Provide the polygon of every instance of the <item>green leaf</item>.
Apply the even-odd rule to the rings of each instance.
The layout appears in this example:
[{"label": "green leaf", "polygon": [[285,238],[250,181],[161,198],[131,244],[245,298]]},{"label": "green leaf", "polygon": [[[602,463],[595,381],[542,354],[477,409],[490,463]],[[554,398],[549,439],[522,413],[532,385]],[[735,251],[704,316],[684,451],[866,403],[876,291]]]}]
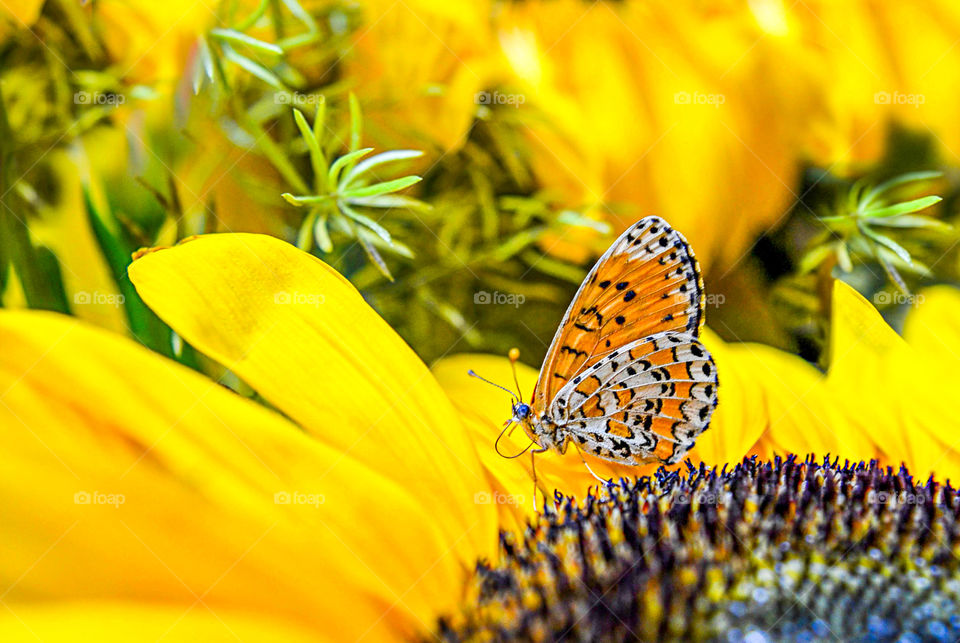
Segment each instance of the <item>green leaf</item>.
[{"label": "green leaf", "polygon": [[918,211],[924,209],[942,201],[942,197],[933,195],[891,205],[872,210],[864,210],[859,213],[863,216],[873,218],[895,216]]},{"label": "green leaf", "polygon": [[263,16],[271,0],[260,0],[260,1],[254,12],[242,21],[234,26],[235,31],[244,31],[254,26],[259,19]]},{"label": "green leaf", "polygon": [[321,94],[318,98],[317,106],[314,119],[313,130],[313,134],[318,142],[324,140],[324,131],[326,115],[326,100],[325,96]]},{"label": "green leaf", "polygon": [[848,221],[851,217],[847,215],[839,215],[835,216],[822,216],[817,219],[822,223],[828,224],[831,223],[838,223]]},{"label": "green leaf", "polygon": [[280,90],[286,91],[286,88],[282,81],[272,72],[261,65],[238,53],[230,47],[224,44],[222,48],[225,57],[232,62],[236,64],[264,82]]},{"label": "green leaf", "polygon": [[254,38],[234,29],[214,28],[209,32],[212,36],[238,44],[242,44],[272,55],[283,55],[283,50],[276,45]]},{"label": "green leaf", "polygon": [[314,19],[306,9],[296,0],[282,0],[284,4],[294,17],[303,23],[307,28],[309,33],[314,34],[318,33],[318,27]]},{"label": "green leaf", "polygon": [[103,257],[118,289],[123,296],[122,304],[127,317],[131,333],[143,344],[169,357],[176,358],[173,352],[171,341],[171,331],[152,311],[142,300],[127,275],[127,270],[132,261],[131,256],[132,247],[127,242],[112,213],[98,207],[89,186],[84,183],[82,190],[87,219]]},{"label": "green leaf", "polygon": [[414,198],[403,195],[391,194],[386,194],[370,197],[364,197],[351,199],[352,204],[358,206],[376,208],[397,208],[406,209],[424,212],[432,210],[432,206],[429,204]]},{"label": "green leaf", "polygon": [[318,32],[307,32],[297,35],[281,39],[277,41],[277,46],[286,51],[313,44],[321,40],[322,34]]},{"label": "green leaf", "polygon": [[590,228],[602,234],[608,234],[612,231],[612,227],[608,222],[595,220],[588,217],[579,212],[571,210],[564,210],[557,217],[558,222],[574,226]]},{"label": "green leaf", "polygon": [[333,244],[330,238],[327,228],[327,215],[324,214],[318,217],[314,229],[314,234],[317,245],[324,253],[331,253],[333,250]]},{"label": "green leaf", "polygon": [[383,241],[389,245],[393,243],[391,234],[382,226],[368,217],[354,210],[344,202],[340,201],[338,205],[342,213],[358,223],[368,228],[380,237]]},{"label": "green leaf", "polygon": [[944,173],[937,171],[919,171],[899,175],[881,183],[868,191],[860,202],[860,208],[867,208],[876,198],[894,188],[907,183],[921,181],[930,180],[942,177]]},{"label": "green leaf", "polygon": [[306,251],[310,251],[314,244],[314,230],[318,214],[316,210],[312,210],[304,220],[299,229],[296,244],[299,249]]},{"label": "green leaf", "polygon": [[954,227],[945,222],[925,216],[917,215],[900,215],[898,216],[883,218],[866,218],[865,220],[868,224],[878,226],[901,228],[921,228],[932,229],[944,232],[952,232]]},{"label": "green leaf", "polygon": [[927,266],[920,262],[915,260],[908,262],[901,259],[897,254],[883,246],[876,246],[876,251],[877,257],[894,265],[906,271],[923,276],[928,277],[932,276],[932,272]]},{"label": "green leaf", "polygon": [[586,273],[582,268],[553,259],[533,249],[528,248],[520,254],[520,257],[529,267],[534,268],[540,272],[573,284],[578,285],[582,283]]},{"label": "green leaf", "polygon": [[806,253],[799,262],[798,271],[801,274],[806,274],[817,268],[821,263],[835,252],[835,247],[831,244],[824,244],[815,247]]},{"label": "green leaf", "polygon": [[306,205],[316,204],[332,200],[333,196],[327,195],[295,196],[289,193],[282,193],[281,195],[286,201],[292,205],[299,207]]},{"label": "green leaf", "polygon": [[409,259],[413,259],[416,255],[410,247],[395,239],[393,239],[391,243],[390,248],[394,253]]},{"label": "green leaf", "polygon": [[397,179],[378,183],[363,187],[353,188],[342,192],[343,196],[350,200],[357,197],[366,197],[379,195],[399,191],[420,182],[422,178],[418,176],[408,176]]},{"label": "green leaf", "polygon": [[207,42],[206,38],[200,37],[198,40],[198,50],[193,72],[192,85],[195,96],[199,94],[205,76],[211,83],[215,79],[214,74],[215,74],[212,57],[212,53]]},{"label": "green leaf", "polygon": [[356,236],[367,256],[384,276],[390,281],[395,281],[382,257],[373,245],[371,238],[372,233],[364,229],[356,229]]},{"label": "green leaf", "polygon": [[293,111],[295,120],[301,135],[308,147],[314,177],[325,177],[327,170],[327,163],[317,139],[302,113],[299,109],[294,108]]},{"label": "green leaf", "polygon": [[513,257],[528,246],[537,241],[545,230],[542,226],[522,231],[514,235],[495,248],[492,253],[492,257],[497,261],[505,261]]},{"label": "green leaf", "polygon": [[342,169],[352,163],[373,151],[374,148],[363,148],[348,153],[337,158],[330,167],[327,177],[328,185],[333,186],[338,184],[338,176]]},{"label": "green leaf", "polygon": [[836,252],[838,264],[842,270],[846,273],[852,272],[854,268],[853,263],[847,244],[842,241],[836,242]]},{"label": "green leaf", "polygon": [[863,234],[875,242],[885,247],[897,255],[900,259],[908,264],[912,263],[911,257],[908,251],[898,244],[887,237],[870,229],[867,225],[861,223],[857,226]]},{"label": "green leaf", "polygon": [[855,212],[862,203],[862,196],[866,187],[866,180],[861,178],[852,185],[847,196],[846,211]]},{"label": "green leaf", "polygon": [[381,153],[360,162],[348,172],[344,176],[340,183],[343,186],[347,186],[356,178],[372,169],[389,163],[417,158],[423,156],[423,152],[415,150],[394,150]]}]

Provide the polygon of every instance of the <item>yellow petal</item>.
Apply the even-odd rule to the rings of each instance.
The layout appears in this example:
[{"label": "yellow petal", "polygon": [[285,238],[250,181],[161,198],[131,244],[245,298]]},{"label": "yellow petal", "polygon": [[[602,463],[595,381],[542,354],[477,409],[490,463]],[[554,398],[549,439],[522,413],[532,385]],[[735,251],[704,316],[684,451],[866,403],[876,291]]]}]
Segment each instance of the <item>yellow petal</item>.
[{"label": "yellow petal", "polygon": [[44,4],[44,0],[24,0],[8,4],[4,2],[0,7],[0,14],[5,14],[13,19],[17,28],[29,28],[36,22],[42,9]]},{"label": "yellow petal", "polygon": [[[83,194],[83,181],[87,181],[93,190],[99,183],[99,176],[89,168],[90,163],[81,146],[72,154],[57,149],[49,155],[50,167],[58,183],[58,200],[52,205],[43,207],[42,214],[31,226],[31,234],[35,236],[38,242],[50,248],[58,259],[73,315],[108,329],[123,333],[128,332],[126,315],[114,280],[92,229]],[[125,141],[121,132],[104,128],[88,134],[88,148],[92,153],[96,145],[109,145],[110,149],[125,150]],[[115,158],[118,154],[102,155]]]},{"label": "yellow petal", "polygon": [[960,290],[947,286],[939,286],[926,289],[919,294],[916,308],[907,317],[904,329],[904,336],[908,343],[922,353],[935,357],[939,357],[955,362],[960,362]]},{"label": "yellow petal", "polygon": [[437,611],[454,607],[468,562],[457,554],[458,544],[486,525],[479,517],[452,539],[438,526],[446,480],[434,478],[431,497],[408,489],[348,455],[318,442],[277,414],[232,393],[211,380],[160,357],[125,338],[54,313],[0,311],[0,446],[7,464],[0,486],[4,518],[0,523],[0,577],[5,579],[4,601],[18,611],[20,606],[60,600],[142,601],[217,611],[222,608],[326,633],[334,622],[342,638],[412,636],[430,627]]},{"label": "yellow petal", "polygon": [[853,377],[863,372],[859,361],[867,356],[879,357],[891,350],[903,345],[903,340],[890,328],[876,309],[866,299],[850,286],[841,280],[835,280],[832,299],[830,357],[830,373],[839,377]]},{"label": "yellow petal", "polygon": [[914,347],[903,340],[886,323],[874,307],[849,286],[837,280],[834,289],[833,305],[834,312],[829,383],[835,395],[846,408],[847,426],[859,427],[861,433],[874,443],[888,464],[906,463],[919,478],[935,472],[942,477],[957,476],[960,472],[960,454],[956,440],[960,427],[951,397],[942,393],[960,388],[956,355],[946,347],[953,345],[951,325],[956,323],[954,294],[942,290],[932,293],[931,307],[923,313],[916,311],[908,317]]},{"label": "yellow petal", "polygon": [[[880,399],[880,374],[888,357],[906,346],[903,340],[890,328],[876,309],[852,287],[840,280],[835,280],[832,297],[829,384],[838,402],[847,408],[844,426],[857,425],[875,443],[894,459],[909,460],[907,438],[902,421],[891,416],[891,406],[895,401],[892,396],[887,395]],[[884,383],[881,390],[887,390],[888,384]]]},{"label": "yellow petal", "polygon": [[960,388],[960,354],[958,350],[956,325],[959,313],[956,290],[944,287],[926,290],[918,308],[908,315],[906,327],[909,343],[900,338],[873,307],[849,286],[837,281],[834,290],[834,343],[829,379],[838,396],[847,401],[852,423],[862,426],[865,433],[886,453],[889,464],[906,463],[919,478],[934,472],[941,477],[960,476],[960,446],[955,442],[960,428],[952,397],[943,393]]},{"label": "yellow petal", "polygon": [[278,641],[303,642],[324,640],[317,632],[256,613],[243,613],[224,607],[213,608],[201,602],[194,606],[149,604],[144,602],[59,601],[49,604],[6,604],[6,609],[0,616],[0,641],[39,640],[48,642],[94,640],[103,642],[154,641],[263,641],[267,643]]},{"label": "yellow petal", "polygon": [[488,489],[484,469],[452,406],[427,368],[342,276],[316,258],[274,238],[250,234],[205,235],[170,249],[148,253],[133,263],[128,272],[142,298],[170,326],[195,347],[233,371],[270,402],[321,441],[381,472],[416,496],[436,504],[435,520],[466,557],[494,554],[497,515],[491,508],[474,504],[475,494]]}]

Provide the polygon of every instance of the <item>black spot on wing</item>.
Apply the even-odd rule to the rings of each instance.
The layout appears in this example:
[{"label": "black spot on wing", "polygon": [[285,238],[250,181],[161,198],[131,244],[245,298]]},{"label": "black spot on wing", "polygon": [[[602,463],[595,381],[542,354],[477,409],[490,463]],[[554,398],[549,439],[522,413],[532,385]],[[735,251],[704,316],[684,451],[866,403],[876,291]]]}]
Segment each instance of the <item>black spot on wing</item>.
[{"label": "black spot on wing", "polygon": [[577,350],[567,345],[563,345],[560,350],[560,352],[566,352],[571,354],[576,357],[583,356],[587,356],[587,352]]}]

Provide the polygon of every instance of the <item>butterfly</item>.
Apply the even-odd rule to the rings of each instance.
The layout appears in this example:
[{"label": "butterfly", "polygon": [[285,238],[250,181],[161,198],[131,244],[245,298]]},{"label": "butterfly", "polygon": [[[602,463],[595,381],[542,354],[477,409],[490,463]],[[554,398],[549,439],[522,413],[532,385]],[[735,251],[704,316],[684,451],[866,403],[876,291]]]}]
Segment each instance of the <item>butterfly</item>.
[{"label": "butterfly", "polygon": [[[612,244],[591,269],[567,309],[545,357],[530,404],[514,394],[513,417],[503,426],[520,425],[540,453],[553,449],[563,454],[572,443],[583,454],[625,465],[639,465],[652,462],[671,464],[679,462],[709,425],[717,401],[718,379],[716,366],[709,351],[698,339],[704,320],[705,299],[699,265],[685,238],[660,217],[649,216],[632,225]],[[510,358],[514,363],[520,354],[513,349]]]}]

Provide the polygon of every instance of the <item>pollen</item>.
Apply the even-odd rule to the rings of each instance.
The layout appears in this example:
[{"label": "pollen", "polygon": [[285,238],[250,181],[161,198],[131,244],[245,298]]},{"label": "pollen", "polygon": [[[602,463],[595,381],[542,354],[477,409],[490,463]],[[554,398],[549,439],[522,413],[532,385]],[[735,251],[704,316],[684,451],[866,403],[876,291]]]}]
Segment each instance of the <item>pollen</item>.
[{"label": "pollen", "polygon": [[959,495],[946,483],[916,481],[906,469],[881,468],[878,464],[790,458],[765,461],[750,458],[728,471],[688,464],[686,473],[661,469],[653,476],[628,481],[579,501],[557,495],[554,510],[536,517],[523,534],[501,534],[499,563],[477,565],[461,610],[439,621],[437,635],[447,641],[486,640],[808,641],[827,640],[955,640],[960,634],[960,526],[957,517]]}]

